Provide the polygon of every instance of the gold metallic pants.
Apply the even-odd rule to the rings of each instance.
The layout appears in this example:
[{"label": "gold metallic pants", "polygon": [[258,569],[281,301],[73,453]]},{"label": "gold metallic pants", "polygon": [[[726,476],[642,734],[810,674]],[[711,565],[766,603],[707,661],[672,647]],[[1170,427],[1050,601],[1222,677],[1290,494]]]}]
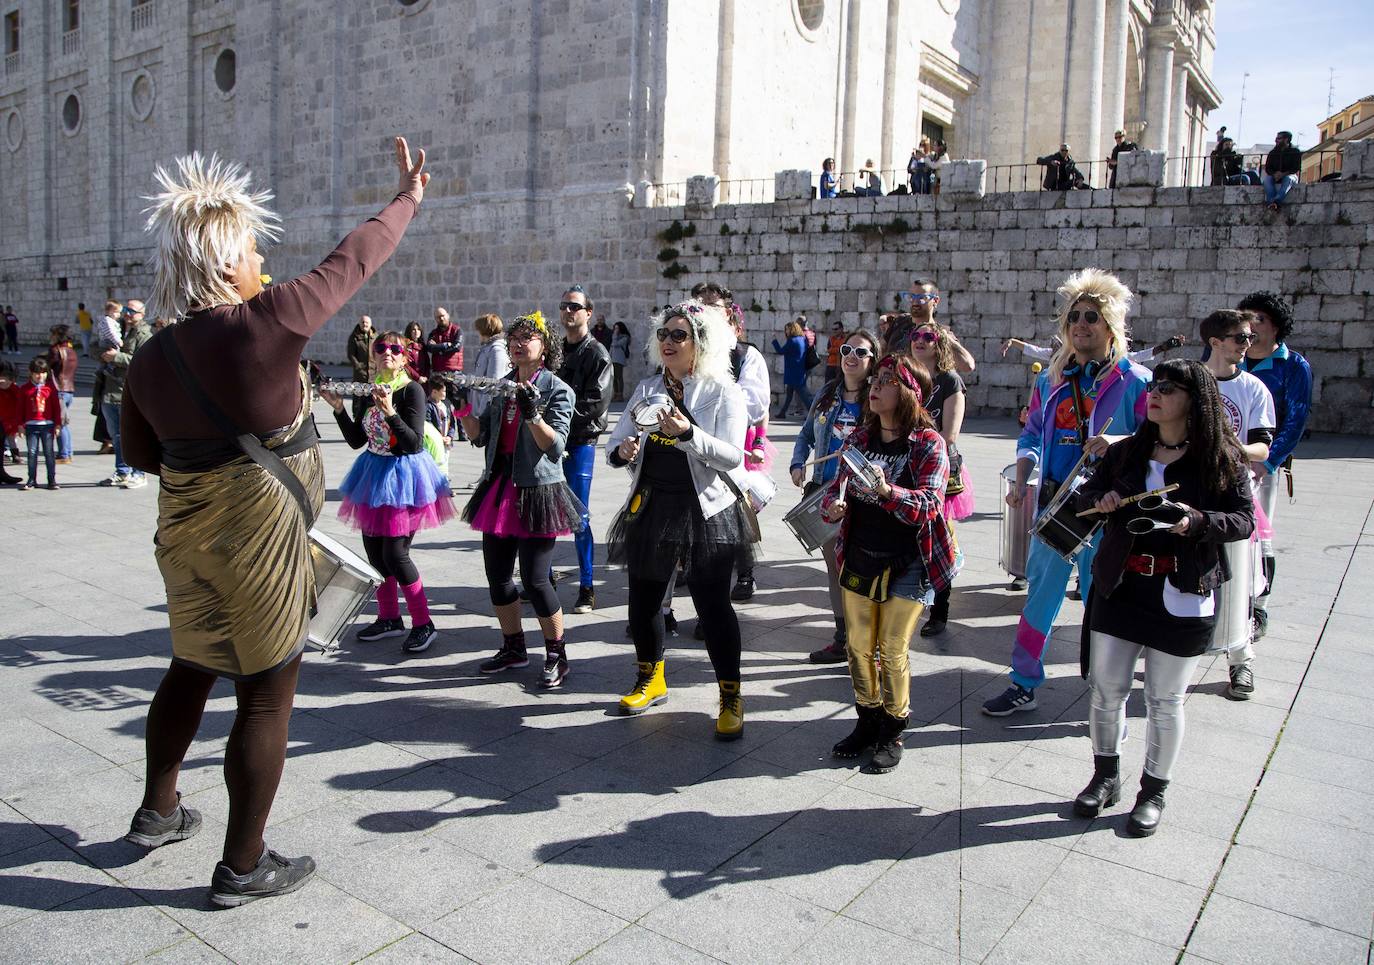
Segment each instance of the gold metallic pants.
[{"label": "gold metallic pants", "polygon": [[[925,604],[903,597],[891,596],[881,604],[847,590],[842,590],[847,630],[849,666],[857,704],[866,707],[883,707],[893,718],[905,718],[909,711],[910,688],[908,650],[910,638],[917,629]],[[875,667],[875,653],[880,664]]]}]

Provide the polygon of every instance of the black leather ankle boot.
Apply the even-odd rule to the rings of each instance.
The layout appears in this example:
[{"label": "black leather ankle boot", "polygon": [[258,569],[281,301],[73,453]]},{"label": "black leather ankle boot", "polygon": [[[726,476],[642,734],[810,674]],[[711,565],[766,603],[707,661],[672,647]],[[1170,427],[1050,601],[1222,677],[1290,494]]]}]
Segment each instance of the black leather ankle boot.
[{"label": "black leather ankle boot", "polygon": [[1128,822],[1127,830],[1130,835],[1140,837],[1149,836],[1156,832],[1165,804],[1164,793],[1170,783],[1143,772],[1141,780],[1141,787]]},{"label": "black leather ankle boot", "polygon": [[1081,817],[1090,818],[1098,816],[1102,810],[1117,803],[1120,798],[1119,755],[1094,755],[1094,771],[1092,779],[1075,800],[1073,806],[1075,814]]},{"label": "black leather ankle boot", "polygon": [[837,758],[846,759],[856,758],[873,746],[877,741],[879,734],[879,723],[882,708],[872,708],[856,705],[858,717],[854,731],[833,746],[832,755]]},{"label": "black leather ankle boot", "polygon": [[879,731],[877,744],[869,765],[864,769],[868,773],[882,774],[890,772],[897,767],[903,754],[902,737],[909,719],[909,715],[899,718],[891,716],[880,707],[878,711]]}]

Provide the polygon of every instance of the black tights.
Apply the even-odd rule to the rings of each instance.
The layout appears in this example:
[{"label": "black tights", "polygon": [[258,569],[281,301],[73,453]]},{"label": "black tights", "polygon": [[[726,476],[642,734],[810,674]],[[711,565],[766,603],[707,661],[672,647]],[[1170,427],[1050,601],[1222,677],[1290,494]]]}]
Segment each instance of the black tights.
[{"label": "black tights", "polygon": [[[229,814],[222,859],[237,873],[245,873],[255,866],[263,851],[263,833],[282,774],[287,746],[287,735],[301,660],[299,656],[278,670],[235,683],[237,711],[224,756],[224,772],[229,798]],[[143,806],[168,816],[177,805],[176,783],[185,755],[195,735],[216,676],[174,662],[164,677],[149,707],[146,729],[146,780]]]},{"label": "black tights", "polygon": [[414,533],[403,536],[375,536],[364,534],[362,538],[366,554],[371,565],[384,577],[394,577],[401,586],[411,586],[420,579],[418,570],[410,558],[410,549]]},{"label": "black tights", "polygon": [[516,602],[519,594],[512,579],[518,555],[521,579],[536,615],[542,618],[551,617],[560,610],[561,605],[550,580],[550,564],[556,541],[551,537],[518,538],[514,537],[500,537],[484,534],[482,541],[484,566],[492,603],[496,606],[505,606]]},{"label": "black tights", "polygon": [[[741,641],[738,621],[729,598],[732,579],[730,567],[725,566],[720,573],[693,576],[687,583],[699,620],[706,629],[705,644],[718,680],[735,681],[740,679]],[[629,623],[638,661],[647,663],[662,660],[664,651],[664,621],[661,609],[668,581],[642,579],[631,575],[629,579]]]}]

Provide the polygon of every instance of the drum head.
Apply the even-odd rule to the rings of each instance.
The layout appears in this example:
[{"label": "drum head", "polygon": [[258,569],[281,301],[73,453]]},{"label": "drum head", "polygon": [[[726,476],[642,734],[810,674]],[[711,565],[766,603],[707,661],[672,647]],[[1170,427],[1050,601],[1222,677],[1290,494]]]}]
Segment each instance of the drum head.
[{"label": "drum head", "polygon": [[673,411],[674,406],[668,396],[660,394],[652,394],[645,397],[633,407],[630,414],[633,421],[637,427],[647,430],[657,429],[663,417]]}]

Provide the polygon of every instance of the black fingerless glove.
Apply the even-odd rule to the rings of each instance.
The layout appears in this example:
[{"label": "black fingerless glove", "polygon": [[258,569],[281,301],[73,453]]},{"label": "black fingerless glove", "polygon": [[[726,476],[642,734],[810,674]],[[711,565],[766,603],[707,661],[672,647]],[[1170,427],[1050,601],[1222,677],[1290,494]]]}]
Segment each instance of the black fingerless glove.
[{"label": "black fingerless glove", "polygon": [[521,386],[516,389],[515,398],[520,416],[526,421],[533,421],[538,415],[537,403],[538,399],[538,392],[533,387]]}]

